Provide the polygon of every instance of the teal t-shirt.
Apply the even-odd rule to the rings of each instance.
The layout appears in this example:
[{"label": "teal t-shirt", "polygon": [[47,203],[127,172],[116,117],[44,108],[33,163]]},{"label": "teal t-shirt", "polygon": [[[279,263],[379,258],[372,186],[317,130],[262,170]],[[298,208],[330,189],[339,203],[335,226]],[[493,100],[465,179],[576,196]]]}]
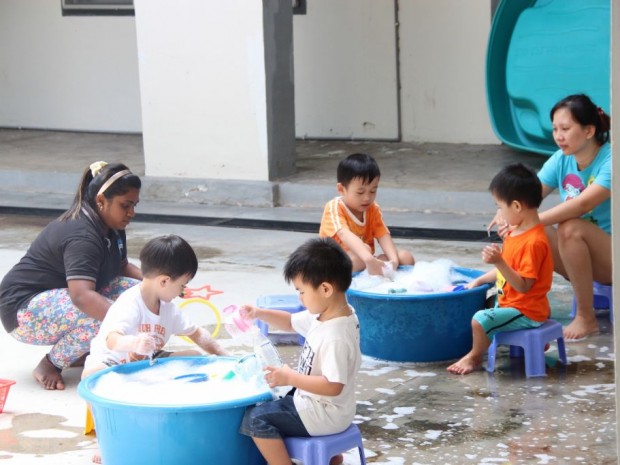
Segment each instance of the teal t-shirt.
[{"label": "teal t-shirt", "polygon": [[[610,143],[602,145],[596,157],[586,169],[579,171],[574,156],[566,155],[560,150],[554,153],[545,163],[538,174],[540,181],[547,186],[553,189],[558,189],[563,202],[576,197],[588,186],[593,183],[597,184],[611,191],[612,168],[611,161],[611,150]],[[611,235],[611,197],[581,217],[592,222]]]}]

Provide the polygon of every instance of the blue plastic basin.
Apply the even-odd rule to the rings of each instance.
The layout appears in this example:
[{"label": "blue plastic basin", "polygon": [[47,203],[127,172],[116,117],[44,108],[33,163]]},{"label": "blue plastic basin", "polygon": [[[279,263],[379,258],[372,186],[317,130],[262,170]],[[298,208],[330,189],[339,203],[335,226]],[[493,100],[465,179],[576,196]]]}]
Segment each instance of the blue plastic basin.
[{"label": "blue plastic basin", "polygon": [[[203,405],[165,405],[165,398],[160,405],[140,405],[115,401],[103,398],[92,392],[100,377],[111,371],[128,374],[150,369],[149,361],[141,361],[112,367],[93,374],[79,383],[78,394],[91,405],[103,464],[119,465],[152,465],[193,464],[197,463],[235,465],[243,464],[264,465],[265,461],[249,437],[241,435],[238,431],[246,406],[273,399],[268,389],[263,393],[230,401]],[[159,365],[183,359],[196,366],[211,363],[217,363],[218,359],[231,359],[227,357],[177,357],[157,360]],[[209,382],[201,383],[208,390]]]},{"label": "blue plastic basin", "polygon": [[[351,289],[347,291],[349,303],[354,307],[360,323],[360,338],[361,352],[365,355],[385,360],[401,362],[433,362],[449,360],[461,357],[469,351],[472,345],[471,320],[474,313],[485,307],[486,293],[491,285],[484,285],[474,289],[455,292],[410,295],[402,294],[380,294]],[[456,271],[472,279],[483,274],[481,271],[457,267]]]}]

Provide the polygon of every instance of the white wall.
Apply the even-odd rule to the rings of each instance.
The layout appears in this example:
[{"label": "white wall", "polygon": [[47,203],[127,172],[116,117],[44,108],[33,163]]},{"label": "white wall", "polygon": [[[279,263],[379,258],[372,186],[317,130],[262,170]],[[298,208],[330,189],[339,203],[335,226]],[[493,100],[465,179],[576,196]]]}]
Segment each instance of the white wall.
[{"label": "white wall", "polygon": [[[294,16],[295,94],[296,135],[300,137],[393,139],[398,135],[398,95],[396,67],[396,42],[395,5],[398,6],[401,89],[400,93],[401,133],[404,141],[498,143],[492,131],[486,109],[484,70],[487,38],[490,28],[490,0],[313,0],[308,2],[307,15]],[[142,127],[140,104],[135,17],[61,17],[59,0],[0,0],[0,126],[105,131],[140,132]],[[211,24],[220,35],[208,35],[214,45],[226,40],[239,25],[233,21],[229,24]],[[214,113],[213,125],[221,125],[223,120]],[[247,92],[251,95],[254,82],[249,82]],[[198,107],[192,111],[214,111]],[[239,63],[239,57],[230,57],[232,62]]]},{"label": "white wall", "polygon": [[[265,181],[269,179],[269,122],[267,116],[267,80],[276,78],[277,70],[266,73],[267,51],[264,36],[267,26],[273,26],[273,18],[268,16],[280,10],[271,8],[278,0],[259,2],[238,0],[135,0],[138,42],[146,174],[150,176],[165,176]],[[293,119],[292,92],[292,66],[290,56],[279,64],[289,79],[288,84],[291,88],[289,121]],[[294,161],[294,127],[290,125],[291,167]],[[291,40],[291,7],[288,5],[288,44]],[[278,39],[271,37],[274,48]]]},{"label": "white wall", "polygon": [[137,132],[141,131],[140,102],[136,53],[135,22],[133,17],[62,17],[60,0],[0,0],[0,126],[15,127],[124,132]]},{"label": "white wall", "polygon": [[399,0],[401,97],[402,137],[404,141],[463,143],[499,143],[491,128],[486,105],[485,69],[486,50],[491,21],[491,11],[490,0]]},{"label": "white wall", "polygon": [[395,139],[399,138],[398,119],[397,65],[394,1],[370,0],[308,0],[307,5],[307,14],[294,16],[295,105],[296,135],[300,138],[322,138]]}]

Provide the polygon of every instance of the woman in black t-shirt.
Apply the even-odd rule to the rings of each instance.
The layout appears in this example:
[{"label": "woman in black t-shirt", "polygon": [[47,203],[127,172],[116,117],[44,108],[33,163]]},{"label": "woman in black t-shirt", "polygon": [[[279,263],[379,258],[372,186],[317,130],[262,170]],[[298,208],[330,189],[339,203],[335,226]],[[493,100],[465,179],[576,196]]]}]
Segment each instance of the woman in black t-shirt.
[{"label": "woman in black t-shirt", "polygon": [[38,345],[54,345],[33,371],[34,378],[46,389],[65,389],[61,371],[77,362],[88,352],[91,340],[97,333],[101,322],[112,302],[125,290],[137,284],[142,277],[140,269],[127,261],[125,229],[134,216],[141,186],[140,178],[122,164],[95,162],[85,171],[72,205],[64,214],[46,226],[31,245],[25,255],[6,275],[0,285],[0,316],[5,330],[18,341]]}]

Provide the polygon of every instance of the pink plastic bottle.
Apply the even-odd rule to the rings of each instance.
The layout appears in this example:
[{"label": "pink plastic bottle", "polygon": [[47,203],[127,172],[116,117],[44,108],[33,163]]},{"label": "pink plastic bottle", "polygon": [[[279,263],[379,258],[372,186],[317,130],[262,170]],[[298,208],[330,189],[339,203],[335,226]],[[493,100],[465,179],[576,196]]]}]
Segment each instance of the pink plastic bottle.
[{"label": "pink plastic bottle", "polygon": [[254,320],[241,315],[239,306],[234,305],[229,305],[222,310],[225,315],[225,321],[224,326],[231,337],[245,343],[251,345],[254,332],[258,330]]}]

